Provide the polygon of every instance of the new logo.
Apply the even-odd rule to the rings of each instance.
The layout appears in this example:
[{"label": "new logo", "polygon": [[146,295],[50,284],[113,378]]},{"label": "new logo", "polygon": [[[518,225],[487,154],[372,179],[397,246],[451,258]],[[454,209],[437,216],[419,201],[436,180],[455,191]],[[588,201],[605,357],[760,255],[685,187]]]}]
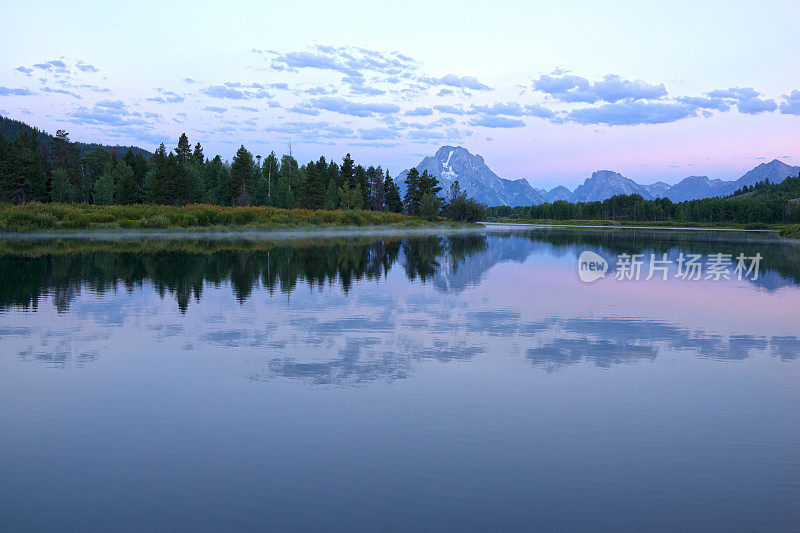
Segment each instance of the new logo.
[{"label": "new logo", "polygon": [[580,254],[578,262],[578,273],[582,282],[589,283],[593,282],[604,277],[608,269],[608,263],[605,258],[592,251],[586,250]]}]

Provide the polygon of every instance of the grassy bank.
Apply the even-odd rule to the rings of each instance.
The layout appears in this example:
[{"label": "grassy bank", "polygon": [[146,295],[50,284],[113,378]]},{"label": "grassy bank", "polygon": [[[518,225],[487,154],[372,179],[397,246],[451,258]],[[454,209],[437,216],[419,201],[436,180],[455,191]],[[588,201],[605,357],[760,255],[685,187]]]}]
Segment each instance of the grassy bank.
[{"label": "grassy bank", "polygon": [[784,226],[780,231],[780,235],[784,237],[791,238],[800,239],[800,225],[794,224],[795,225]]},{"label": "grassy bank", "polygon": [[[130,229],[153,230],[165,229],[208,230],[305,229],[327,227],[361,226],[420,227],[433,224],[422,219],[401,214],[361,210],[341,211],[294,209],[283,209],[267,207],[225,207],[206,205],[171,206],[155,205],[105,206],[86,204],[29,203],[21,205],[0,204],[0,232],[22,232],[88,230],[123,230]],[[443,220],[442,224],[454,225]]]},{"label": "grassy bank", "polygon": [[542,219],[527,219],[499,217],[488,220],[488,222],[530,224],[558,225],[593,226],[612,226],[627,227],[631,226],[660,227],[675,227],[721,229],[766,230],[780,231],[782,236],[789,226],[779,224],[757,223],[738,224],[732,223],[662,221],[628,221],[606,220],[564,220]]}]

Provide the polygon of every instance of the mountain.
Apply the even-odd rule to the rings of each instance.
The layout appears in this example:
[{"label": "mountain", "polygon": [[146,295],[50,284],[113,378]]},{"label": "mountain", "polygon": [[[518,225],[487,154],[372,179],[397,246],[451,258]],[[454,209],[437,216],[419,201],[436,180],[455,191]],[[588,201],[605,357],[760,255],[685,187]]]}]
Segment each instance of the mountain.
[{"label": "mountain", "polygon": [[572,202],[602,201],[615,195],[626,194],[638,194],[647,199],[652,199],[653,197],[647,189],[643,186],[630,179],[625,177],[618,173],[607,170],[594,171],[590,178],[587,178],[583,184],[576,188],[571,197]]},{"label": "mountain", "polygon": [[[727,196],[744,187],[769,179],[771,183],[780,183],[788,177],[800,174],[800,167],[788,165],[776,159],[759,165],[734,181],[710,179],[706,176],[689,176],[673,186],[663,182],[641,184],[618,173],[608,170],[596,171],[572,192],[562,185],[549,190],[533,188],[526,179],[511,180],[500,178],[486,164],[482,156],[471,154],[466,148],[455,146],[441,146],[434,156],[425,157],[415,168],[421,173],[425,171],[437,177],[444,194],[454,181],[458,180],[462,188],[475,199],[490,206],[508,205],[512,207],[554,202],[560,200],[575,202],[601,201],[615,195],[628,194],[638,194],[647,199],[666,197],[675,202],[719,196]],[[398,178],[401,194],[405,194],[405,185],[403,181],[408,171],[404,170]]]},{"label": "mountain", "polygon": [[664,182],[660,181],[652,184],[643,185],[643,186],[653,198],[665,197],[667,192],[671,186]]},{"label": "mountain", "polygon": [[788,177],[792,177],[797,176],[800,172],[800,167],[788,165],[776,159],[770,162],[761,164],[749,171],[736,181],[727,183],[724,188],[726,195],[732,194],[737,190],[745,186],[750,186],[768,179],[772,183],[779,183],[783,181]]},{"label": "mountain", "polygon": [[[23,132],[29,133],[34,132],[38,135],[38,143],[40,147],[49,149],[52,145],[54,137],[46,132],[30,126],[20,121],[0,116],[0,135],[12,143]],[[134,155],[141,153],[144,158],[147,159],[152,156],[151,152],[136,146],[126,146],[116,145],[114,146],[91,143],[73,142],[81,155],[84,155],[97,147],[103,148],[111,154],[115,149],[119,157],[122,158],[130,148]]]},{"label": "mountain", "polygon": [[552,203],[560,200],[565,201],[569,201],[572,196],[572,191],[563,186],[557,186],[549,191],[542,189],[536,189],[541,195],[544,198],[545,202]]},{"label": "mountain", "polygon": [[[487,165],[480,155],[473,155],[466,148],[455,146],[442,146],[434,156],[425,157],[415,168],[421,173],[425,171],[437,177],[444,194],[456,179],[468,195],[490,206],[505,205],[514,206],[538,204],[546,201],[525,179],[509,180],[498,177]],[[401,195],[406,193],[404,180],[409,170],[404,170],[398,177],[397,182],[401,190]]]},{"label": "mountain", "polygon": [[666,190],[664,196],[675,202],[680,202],[688,200],[706,198],[725,195],[726,185],[732,182],[725,182],[719,179],[712,180],[705,176],[691,176],[670,187]]}]

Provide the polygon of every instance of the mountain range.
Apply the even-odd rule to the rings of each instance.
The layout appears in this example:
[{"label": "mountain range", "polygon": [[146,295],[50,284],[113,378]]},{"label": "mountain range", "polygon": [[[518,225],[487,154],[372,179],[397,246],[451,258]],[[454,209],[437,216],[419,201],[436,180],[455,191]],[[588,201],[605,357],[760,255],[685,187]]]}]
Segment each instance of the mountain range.
[{"label": "mountain range", "polygon": [[[650,184],[641,184],[618,173],[608,170],[597,170],[572,192],[562,185],[549,190],[533,188],[526,179],[512,180],[501,178],[490,169],[480,155],[472,154],[465,148],[457,146],[441,146],[433,156],[426,157],[415,167],[420,173],[427,171],[438,178],[445,193],[456,179],[462,188],[475,199],[490,206],[507,205],[512,206],[531,205],[560,200],[576,202],[601,201],[619,194],[638,194],[647,199],[665,197],[675,202],[719,196],[727,196],[744,187],[768,179],[773,183],[781,182],[788,177],[800,174],[800,167],[788,165],[776,159],[759,165],[736,180],[727,181],[700,176],[690,176],[673,185],[662,182]],[[406,193],[404,179],[408,171],[404,170],[397,179],[402,193]]]}]

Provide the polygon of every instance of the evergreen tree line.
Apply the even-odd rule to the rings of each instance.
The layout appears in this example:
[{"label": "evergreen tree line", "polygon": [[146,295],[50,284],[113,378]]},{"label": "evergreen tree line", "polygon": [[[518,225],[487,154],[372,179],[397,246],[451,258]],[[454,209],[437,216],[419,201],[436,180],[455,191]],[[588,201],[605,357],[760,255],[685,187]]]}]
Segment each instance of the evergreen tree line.
[{"label": "evergreen tree line", "polygon": [[602,201],[572,203],[564,201],[512,208],[507,206],[488,208],[489,218],[510,218],[540,220],[605,220],[628,221],[720,223],[755,224],[760,223],[769,224],[800,223],[800,175],[775,184],[766,181],[742,188],[732,195],[724,198],[718,197],[686,201],[675,203],[666,197],[648,201],[639,195],[617,195]]},{"label": "evergreen tree line", "polygon": [[[407,191],[404,197],[389,173],[378,166],[365,167],[355,163],[348,153],[340,165],[323,157],[300,166],[291,155],[276,156],[274,152],[262,159],[241,146],[229,164],[218,156],[207,158],[199,141],[192,147],[185,133],[180,136],[176,147],[169,152],[163,142],[149,159],[129,149],[120,160],[115,150],[110,151],[98,145],[83,156],[65,131],[60,130],[43,149],[37,130],[22,130],[12,142],[0,136],[0,201],[13,203],[38,202],[80,202],[108,205],[154,204],[177,205],[204,203],[227,206],[269,206],[283,208],[366,210],[400,212],[433,220],[445,212],[460,220],[477,220],[481,212],[478,204],[470,203],[461,188],[452,191],[448,201],[437,196],[441,189],[435,176],[412,169],[405,178]],[[446,209],[454,200],[459,208]]]},{"label": "evergreen tree line", "polygon": [[200,143],[191,146],[185,133],[181,135],[175,148],[170,151],[162,143],[149,160],[129,149],[122,158],[99,146],[82,156],[66,132],[59,130],[49,150],[42,150],[36,130],[22,131],[12,142],[0,137],[0,201],[16,203],[35,201],[82,202],[106,205],[114,204],[127,205],[141,203],[172,205],[203,203],[228,206],[260,205],[287,208],[330,209],[367,209],[400,212],[403,207],[399,189],[389,174],[380,167],[356,165],[348,153],[340,165],[332,161],[328,163],[324,157],[301,166],[291,155],[284,155],[279,159],[274,152],[262,160],[241,146],[231,162],[223,162],[220,156],[207,159]]}]

